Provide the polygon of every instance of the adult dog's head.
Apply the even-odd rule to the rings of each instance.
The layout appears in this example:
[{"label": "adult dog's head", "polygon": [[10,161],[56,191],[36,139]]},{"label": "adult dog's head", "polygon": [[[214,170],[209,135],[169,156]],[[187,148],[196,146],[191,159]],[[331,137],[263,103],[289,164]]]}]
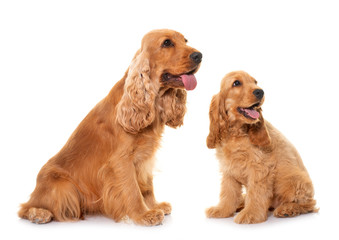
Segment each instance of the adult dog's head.
[{"label": "adult dog's head", "polygon": [[142,41],[142,44],[139,55],[149,60],[151,72],[150,73],[151,78],[159,82],[161,87],[162,86],[173,88],[184,88],[187,90],[193,90],[197,84],[194,74],[199,68],[202,58],[202,54],[195,49],[187,45],[187,41],[182,34],[171,30],[154,30],[145,35]]},{"label": "adult dog's head", "polygon": [[210,109],[210,132],[207,141],[207,146],[210,148],[215,148],[217,143],[218,143],[226,136],[230,129],[234,130],[236,132],[248,133],[252,143],[258,146],[263,146],[268,145],[270,141],[261,111],[261,107],[264,101],[264,92],[261,88],[257,86],[257,81],[247,73],[242,71],[235,71],[226,75],[221,82],[220,92],[212,98]]},{"label": "adult dog's head", "polygon": [[182,125],[184,116],[186,109],[185,105],[186,101],[186,90],[192,90],[196,87],[197,83],[194,73],[198,71],[202,58],[202,54],[195,49],[187,45],[187,41],[182,34],[172,30],[162,29],[164,30],[154,30],[145,35],[142,41],[141,47],[137,52],[130,65],[125,83],[123,96],[117,107],[117,120],[126,132],[135,133],[148,126],[154,121],[156,114],[159,114],[162,122],[172,127],[176,127]]}]

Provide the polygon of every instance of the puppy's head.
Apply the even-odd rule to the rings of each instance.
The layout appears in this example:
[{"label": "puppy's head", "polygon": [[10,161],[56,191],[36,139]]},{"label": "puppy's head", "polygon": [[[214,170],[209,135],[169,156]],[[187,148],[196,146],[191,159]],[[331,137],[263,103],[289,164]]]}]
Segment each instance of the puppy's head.
[{"label": "puppy's head", "polygon": [[253,124],[257,123],[260,119],[261,113],[261,107],[264,101],[264,92],[261,88],[257,86],[257,81],[247,73],[242,71],[237,71],[229,73],[225,76],[221,83],[221,88],[220,93],[223,97],[226,112],[230,121],[240,121],[249,124]]},{"label": "puppy's head", "polygon": [[251,141],[254,145],[261,146],[267,146],[270,142],[270,138],[267,131],[261,111],[261,107],[264,101],[264,91],[257,85],[257,81],[247,73],[242,71],[236,71],[228,74],[222,79],[220,92],[213,97],[210,107],[210,132],[207,138],[207,146],[210,148],[215,148],[218,143],[226,136],[230,128],[241,128],[248,133]]}]

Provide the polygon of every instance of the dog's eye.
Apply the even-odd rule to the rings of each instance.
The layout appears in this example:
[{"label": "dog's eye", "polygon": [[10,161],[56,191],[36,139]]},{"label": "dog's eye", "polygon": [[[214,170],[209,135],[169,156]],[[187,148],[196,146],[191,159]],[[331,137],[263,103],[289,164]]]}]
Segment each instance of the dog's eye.
[{"label": "dog's eye", "polygon": [[232,86],[235,87],[242,85],[240,84],[242,83],[238,80],[234,81]]},{"label": "dog's eye", "polygon": [[170,47],[174,46],[174,45],[170,39],[167,39],[163,42],[162,47]]}]

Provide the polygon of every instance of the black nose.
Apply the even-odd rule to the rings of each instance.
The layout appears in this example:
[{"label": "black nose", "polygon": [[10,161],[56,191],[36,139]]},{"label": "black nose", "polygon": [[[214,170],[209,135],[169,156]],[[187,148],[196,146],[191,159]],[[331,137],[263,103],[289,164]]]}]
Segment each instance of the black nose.
[{"label": "black nose", "polygon": [[253,91],[253,93],[258,100],[261,100],[262,99],[264,95],[264,91],[261,89],[257,89]]},{"label": "black nose", "polygon": [[190,57],[194,62],[198,64],[199,63],[201,62],[202,58],[202,53],[198,52],[193,52],[190,56]]}]

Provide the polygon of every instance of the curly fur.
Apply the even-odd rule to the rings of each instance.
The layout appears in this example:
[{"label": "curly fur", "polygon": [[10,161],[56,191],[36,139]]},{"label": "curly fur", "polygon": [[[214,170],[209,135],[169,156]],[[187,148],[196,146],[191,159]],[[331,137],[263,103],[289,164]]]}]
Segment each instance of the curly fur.
[{"label": "curly fur", "polygon": [[[164,202],[159,204],[155,199],[153,189],[153,178],[152,173],[155,151],[159,146],[161,135],[166,125],[174,128],[183,124],[183,120],[186,109],[186,91],[181,83],[162,82],[163,72],[169,72],[174,75],[197,72],[200,63],[193,62],[189,55],[197,50],[186,45],[185,38],[179,32],[165,30],[155,30],[145,35],[141,45],[124,76],[112,89],[108,95],[95,106],[75,130],[62,149],[43,166],[38,175],[35,189],[27,203],[22,204],[18,215],[35,223],[45,223],[52,220],[61,221],[72,221],[83,219],[85,214],[103,214],[117,221],[127,216],[132,219],[135,223],[143,225],[158,225],[163,221],[164,215],[171,213],[171,204]],[[163,48],[162,43],[168,38],[176,45],[169,48]]]},{"label": "curly fur", "polygon": [[117,120],[126,132],[136,133],[149,125],[154,121],[155,115],[155,97],[157,96],[159,89],[159,84],[151,81],[149,74],[150,70],[148,57],[147,58],[140,53],[134,60],[130,66],[128,74],[128,78],[126,80],[124,88],[124,93],[117,107]]},{"label": "curly fur", "polygon": [[[303,213],[316,212],[315,206],[316,202],[313,198],[314,192],[311,180],[296,149],[282,134],[263,118],[261,108],[264,98],[259,101],[253,93],[255,89],[260,89],[257,85],[256,80],[246,73],[241,71],[228,73],[221,83],[220,92],[212,98],[210,109],[210,132],[207,138],[207,147],[216,148],[222,176],[220,199],[219,204],[206,210],[207,216],[213,218],[231,217],[237,210],[242,209],[235,219],[235,223],[258,223],[266,220],[269,208],[274,208],[274,217],[292,217]],[[254,108],[259,114],[257,119],[251,119],[239,112],[238,108],[250,107],[257,104]],[[242,195],[242,186],[246,187],[246,195]],[[241,85],[233,86],[236,80],[240,81]]]}]

